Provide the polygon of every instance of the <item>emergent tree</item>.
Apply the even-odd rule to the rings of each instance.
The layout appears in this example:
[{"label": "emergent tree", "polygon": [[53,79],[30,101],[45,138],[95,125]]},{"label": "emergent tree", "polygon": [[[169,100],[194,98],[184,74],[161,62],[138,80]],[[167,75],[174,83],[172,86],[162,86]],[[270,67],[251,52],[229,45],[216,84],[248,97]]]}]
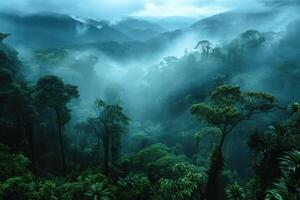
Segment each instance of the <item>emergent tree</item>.
[{"label": "emergent tree", "polygon": [[205,194],[206,198],[211,200],[220,199],[221,190],[218,194],[217,188],[221,189],[219,180],[223,165],[223,156],[222,149],[225,139],[233,130],[236,127],[242,122],[250,119],[253,115],[267,112],[275,106],[275,98],[269,94],[254,92],[241,92],[239,87],[231,85],[223,85],[216,88],[212,93],[210,97],[210,101],[207,103],[201,103],[192,105],[191,109],[191,113],[199,118],[199,119],[204,120],[210,125],[219,129],[221,134],[221,139],[218,145],[214,150],[211,160],[210,170],[208,176],[208,181],[206,187]]},{"label": "emergent tree", "polygon": [[37,83],[36,90],[36,96],[37,102],[41,105],[45,106],[54,110],[56,115],[56,123],[58,130],[60,147],[60,151],[62,160],[62,164],[64,175],[66,172],[66,163],[65,159],[64,150],[62,130],[63,126],[70,120],[70,109],[68,109],[66,104],[70,102],[74,98],[79,98],[79,93],[77,87],[72,85],[66,84],[60,78],[56,76],[51,75],[47,75],[47,76],[40,78]]}]

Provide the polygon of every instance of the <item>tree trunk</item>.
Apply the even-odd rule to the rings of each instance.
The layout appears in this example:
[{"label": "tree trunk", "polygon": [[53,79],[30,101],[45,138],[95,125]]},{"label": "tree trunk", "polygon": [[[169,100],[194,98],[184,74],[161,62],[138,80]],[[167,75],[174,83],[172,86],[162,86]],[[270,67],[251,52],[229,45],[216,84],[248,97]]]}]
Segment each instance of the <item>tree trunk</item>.
[{"label": "tree trunk", "polygon": [[112,172],[114,172],[113,176],[114,180],[118,180],[117,179],[119,173],[118,170],[118,166],[119,150],[119,145],[120,147],[118,134],[117,132],[113,132],[115,133],[111,134],[111,152],[112,156],[111,160],[114,171]]},{"label": "tree trunk", "polygon": [[77,131],[75,135],[75,143],[73,152],[73,156],[72,157],[73,161],[78,161],[77,157],[78,159],[78,156],[77,156],[79,149],[79,139],[80,131]]},{"label": "tree trunk", "polygon": [[225,198],[225,194],[223,186],[222,173],[223,168],[224,164],[224,160],[222,150],[224,143],[226,135],[226,127],[228,126],[224,126],[224,128],[222,131],[222,136],[221,140],[219,144],[213,151],[211,158],[210,166],[208,174],[208,178],[207,183],[205,189],[205,198],[208,200],[221,200]]},{"label": "tree trunk", "polygon": [[109,161],[109,134],[108,129],[106,125],[104,125],[104,129],[105,129],[103,136],[103,140],[104,156],[104,174],[107,175],[108,175]]},{"label": "tree trunk", "polygon": [[209,167],[208,178],[207,183],[205,189],[205,199],[210,200],[220,200],[224,199],[224,190],[222,180],[222,178],[223,162],[224,164],[222,151],[220,147],[216,147],[213,151],[211,158],[210,169]]},{"label": "tree trunk", "polygon": [[60,111],[57,109],[56,108],[57,122],[59,136],[60,148],[61,157],[62,159],[62,163],[63,175],[66,175],[66,165],[64,151],[63,145],[62,130],[61,119],[60,115]]},{"label": "tree trunk", "polygon": [[114,147],[115,143],[114,138],[115,140],[114,135],[114,133],[111,133],[110,137],[111,135],[111,144],[110,148],[111,154],[111,165],[113,169],[115,166],[115,156]]},{"label": "tree trunk", "polygon": [[221,152],[224,144],[225,138],[226,135],[224,134],[226,133],[222,133],[222,136],[219,146]]},{"label": "tree trunk", "polygon": [[100,154],[100,136],[101,135],[97,134],[97,151],[96,160],[96,164],[97,166],[100,165],[100,158],[99,160]]}]

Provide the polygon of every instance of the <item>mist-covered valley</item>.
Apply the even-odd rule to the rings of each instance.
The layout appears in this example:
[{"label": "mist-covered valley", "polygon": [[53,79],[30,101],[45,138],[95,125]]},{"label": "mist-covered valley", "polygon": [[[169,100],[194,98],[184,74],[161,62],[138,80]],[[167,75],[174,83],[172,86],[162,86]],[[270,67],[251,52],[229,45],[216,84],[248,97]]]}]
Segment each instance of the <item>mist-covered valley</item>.
[{"label": "mist-covered valley", "polygon": [[299,199],[300,141],[299,130],[300,67],[299,63],[300,47],[300,27],[299,2],[295,0],[285,1],[246,1],[242,4],[235,1],[197,1],[176,2],[167,1],[115,2],[102,7],[98,5],[108,2],[89,0],[90,6],[67,0],[60,6],[56,1],[47,0],[43,4],[33,0],[21,0],[22,4],[14,7],[0,2],[0,200],[29,199],[60,199],[181,200],[204,199],[208,200],[237,199],[258,200]]}]

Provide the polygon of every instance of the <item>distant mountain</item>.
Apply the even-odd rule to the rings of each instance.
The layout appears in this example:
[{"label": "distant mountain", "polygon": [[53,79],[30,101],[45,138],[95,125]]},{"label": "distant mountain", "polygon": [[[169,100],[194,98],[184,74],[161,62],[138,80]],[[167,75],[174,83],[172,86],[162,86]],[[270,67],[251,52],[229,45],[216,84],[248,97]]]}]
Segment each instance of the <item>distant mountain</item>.
[{"label": "distant mountain", "polygon": [[185,35],[192,34],[200,39],[205,39],[220,40],[224,41],[229,40],[235,37],[239,34],[248,30],[257,30],[263,32],[270,32],[268,31],[280,32],[281,31],[298,16],[298,9],[287,8],[289,12],[289,15],[286,15],[287,11],[282,8],[278,8],[270,8],[257,11],[230,11],[218,14],[199,20],[190,26],[186,28],[180,29],[175,31],[167,32],[162,34],[163,36],[173,40],[174,39],[179,38]]},{"label": "distant mountain", "polygon": [[62,47],[71,45],[95,42],[103,42],[112,41],[119,42],[130,41],[131,39],[123,33],[108,25],[108,23],[104,21],[100,21],[89,19],[85,19],[73,16],[50,13],[46,13],[29,15],[24,16],[4,13],[0,13],[0,21],[1,25],[0,30],[2,32],[9,32],[13,36],[9,38],[10,42],[16,45],[20,44],[28,47],[37,48]]},{"label": "distant mountain", "polygon": [[[275,9],[269,9],[265,10],[256,12],[246,12],[230,11],[211,16],[197,21],[191,25],[185,28],[175,30],[162,33],[145,41],[144,40],[144,44],[150,44],[152,43],[157,44],[160,46],[166,46],[174,43],[174,41],[178,40],[184,37],[188,37],[192,36],[200,40],[202,39],[229,40],[235,37],[239,34],[247,30],[254,29],[262,32],[267,31],[276,31],[281,28],[288,24],[292,19],[285,19],[286,15],[282,16],[280,12]],[[125,34],[130,35],[134,38],[139,38],[136,36],[142,33],[140,32],[135,36],[128,32]]]},{"label": "distant mountain", "polygon": [[226,39],[236,35],[247,30],[252,29],[261,31],[265,31],[272,28],[271,27],[275,21],[278,16],[278,13],[272,10],[265,10],[267,11],[255,12],[242,12],[232,11],[219,14],[200,20],[189,27],[186,31],[192,31],[200,34],[205,36],[214,37],[222,39]]},{"label": "distant mountain", "polygon": [[[289,9],[290,15],[287,16],[284,11],[275,8],[273,9],[266,9],[258,11],[250,11],[246,12],[230,11],[211,16],[197,21],[189,27],[173,31],[165,32],[156,36],[137,45],[132,43],[131,48],[136,49],[138,53],[144,53],[148,51],[159,52],[159,50],[163,50],[167,47],[174,44],[183,37],[185,42],[187,37],[191,39],[191,44],[186,43],[182,44],[183,48],[191,48],[192,40],[200,40],[204,39],[220,41],[228,41],[238,36],[239,34],[248,30],[257,30],[261,32],[271,32],[269,31],[280,32],[290,23],[294,20],[293,13],[297,16],[297,10]],[[194,41],[195,45],[199,41]],[[126,49],[126,44],[122,46]],[[139,47],[143,50],[138,51]],[[132,52],[131,50],[126,53]]]},{"label": "distant mountain", "polygon": [[145,20],[133,18],[129,17],[130,18],[125,18],[118,22],[117,24],[113,25],[113,29],[114,28],[125,33],[136,30],[151,30],[153,31],[162,33],[166,31],[166,30],[159,25],[155,23],[150,22]]},{"label": "distant mountain", "polygon": [[134,29],[134,30],[126,32],[126,35],[130,36],[130,37],[135,39],[136,40],[141,41],[145,41],[155,37],[161,34],[160,32],[154,31],[150,29]]},{"label": "distant mountain", "polygon": [[123,19],[114,25],[112,27],[122,32],[133,39],[133,40],[140,41],[145,41],[160,35],[162,33],[168,31],[159,25],[155,23],[151,22],[147,20],[129,17]]},{"label": "distant mountain", "polygon": [[144,19],[151,22],[158,24],[165,29],[169,31],[172,31],[180,29],[184,29],[190,26],[200,19],[200,17],[192,17],[176,16],[172,16],[170,17],[158,18],[150,17],[142,18]]},{"label": "distant mountain", "polygon": [[[94,48],[99,50],[108,56],[118,59],[137,59],[157,55],[171,45],[176,45],[176,41],[192,33],[196,40],[206,39],[211,40],[215,39],[224,41],[235,37],[242,32],[250,29],[254,29],[262,32],[269,31],[282,31],[282,27],[289,23],[294,18],[289,15],[283,15],[276,9],[270,9],[268,10],[253,12],[242,12],[232,11],[219,14],[199,20],[190,26],[185,28],[167,32],[157,24],[143,20],[131,18],[127,18],[114,25],[110,25],[108,21],[100,21],[92,19],[85,19],[73,16],[56,14],[39,14],[22,16],[0,13],[0,32],[8,32],[13,35],[6,40],[13,44],[20,44],[37,49],[62,48],[81,49]],[[186,47],[191,44],[183,43],[182,49]],[[188,41],[192,44],[198,41]]]}]

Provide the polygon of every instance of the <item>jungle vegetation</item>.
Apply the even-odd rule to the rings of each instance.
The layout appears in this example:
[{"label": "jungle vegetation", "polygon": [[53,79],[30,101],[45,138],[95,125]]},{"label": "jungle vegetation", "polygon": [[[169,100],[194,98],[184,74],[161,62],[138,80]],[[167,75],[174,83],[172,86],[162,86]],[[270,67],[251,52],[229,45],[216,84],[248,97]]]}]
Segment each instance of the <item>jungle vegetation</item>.
[{"label": "jungle vegetation", "polygon": [[[17,51],[5,42],[6,38],[15,36],[0,32],[0,200],[226,200],[300,200],[300,105],[297,101],[300,97],[299,21],[288,27],[284,36],[278,40],[273,33],[250,30],[241,33],[227,43],[216,45],[207,40],[200,40],[193,51],[187,52],[181,57],[165,57],[161,63],[152,66],[145,75],[139,74],[142,86],[136,86],[141,83],[129,78],[123,84],[107,84],[104,79],[97,79],[93,67],[103,58],[92,55],[76,56],[72,48],[67,49],[61,48],[34,51],[30,62],[24,62],[19,56]],[[64,68],[75,73],[58,75],[55,70]],[[262,73],[265,75],[252,87],[250,83],[252,79]],[[33,64],[38,67],[38,73],[33,73],[28,65]],[[94,92],[101,87],[102,93]]]}]

